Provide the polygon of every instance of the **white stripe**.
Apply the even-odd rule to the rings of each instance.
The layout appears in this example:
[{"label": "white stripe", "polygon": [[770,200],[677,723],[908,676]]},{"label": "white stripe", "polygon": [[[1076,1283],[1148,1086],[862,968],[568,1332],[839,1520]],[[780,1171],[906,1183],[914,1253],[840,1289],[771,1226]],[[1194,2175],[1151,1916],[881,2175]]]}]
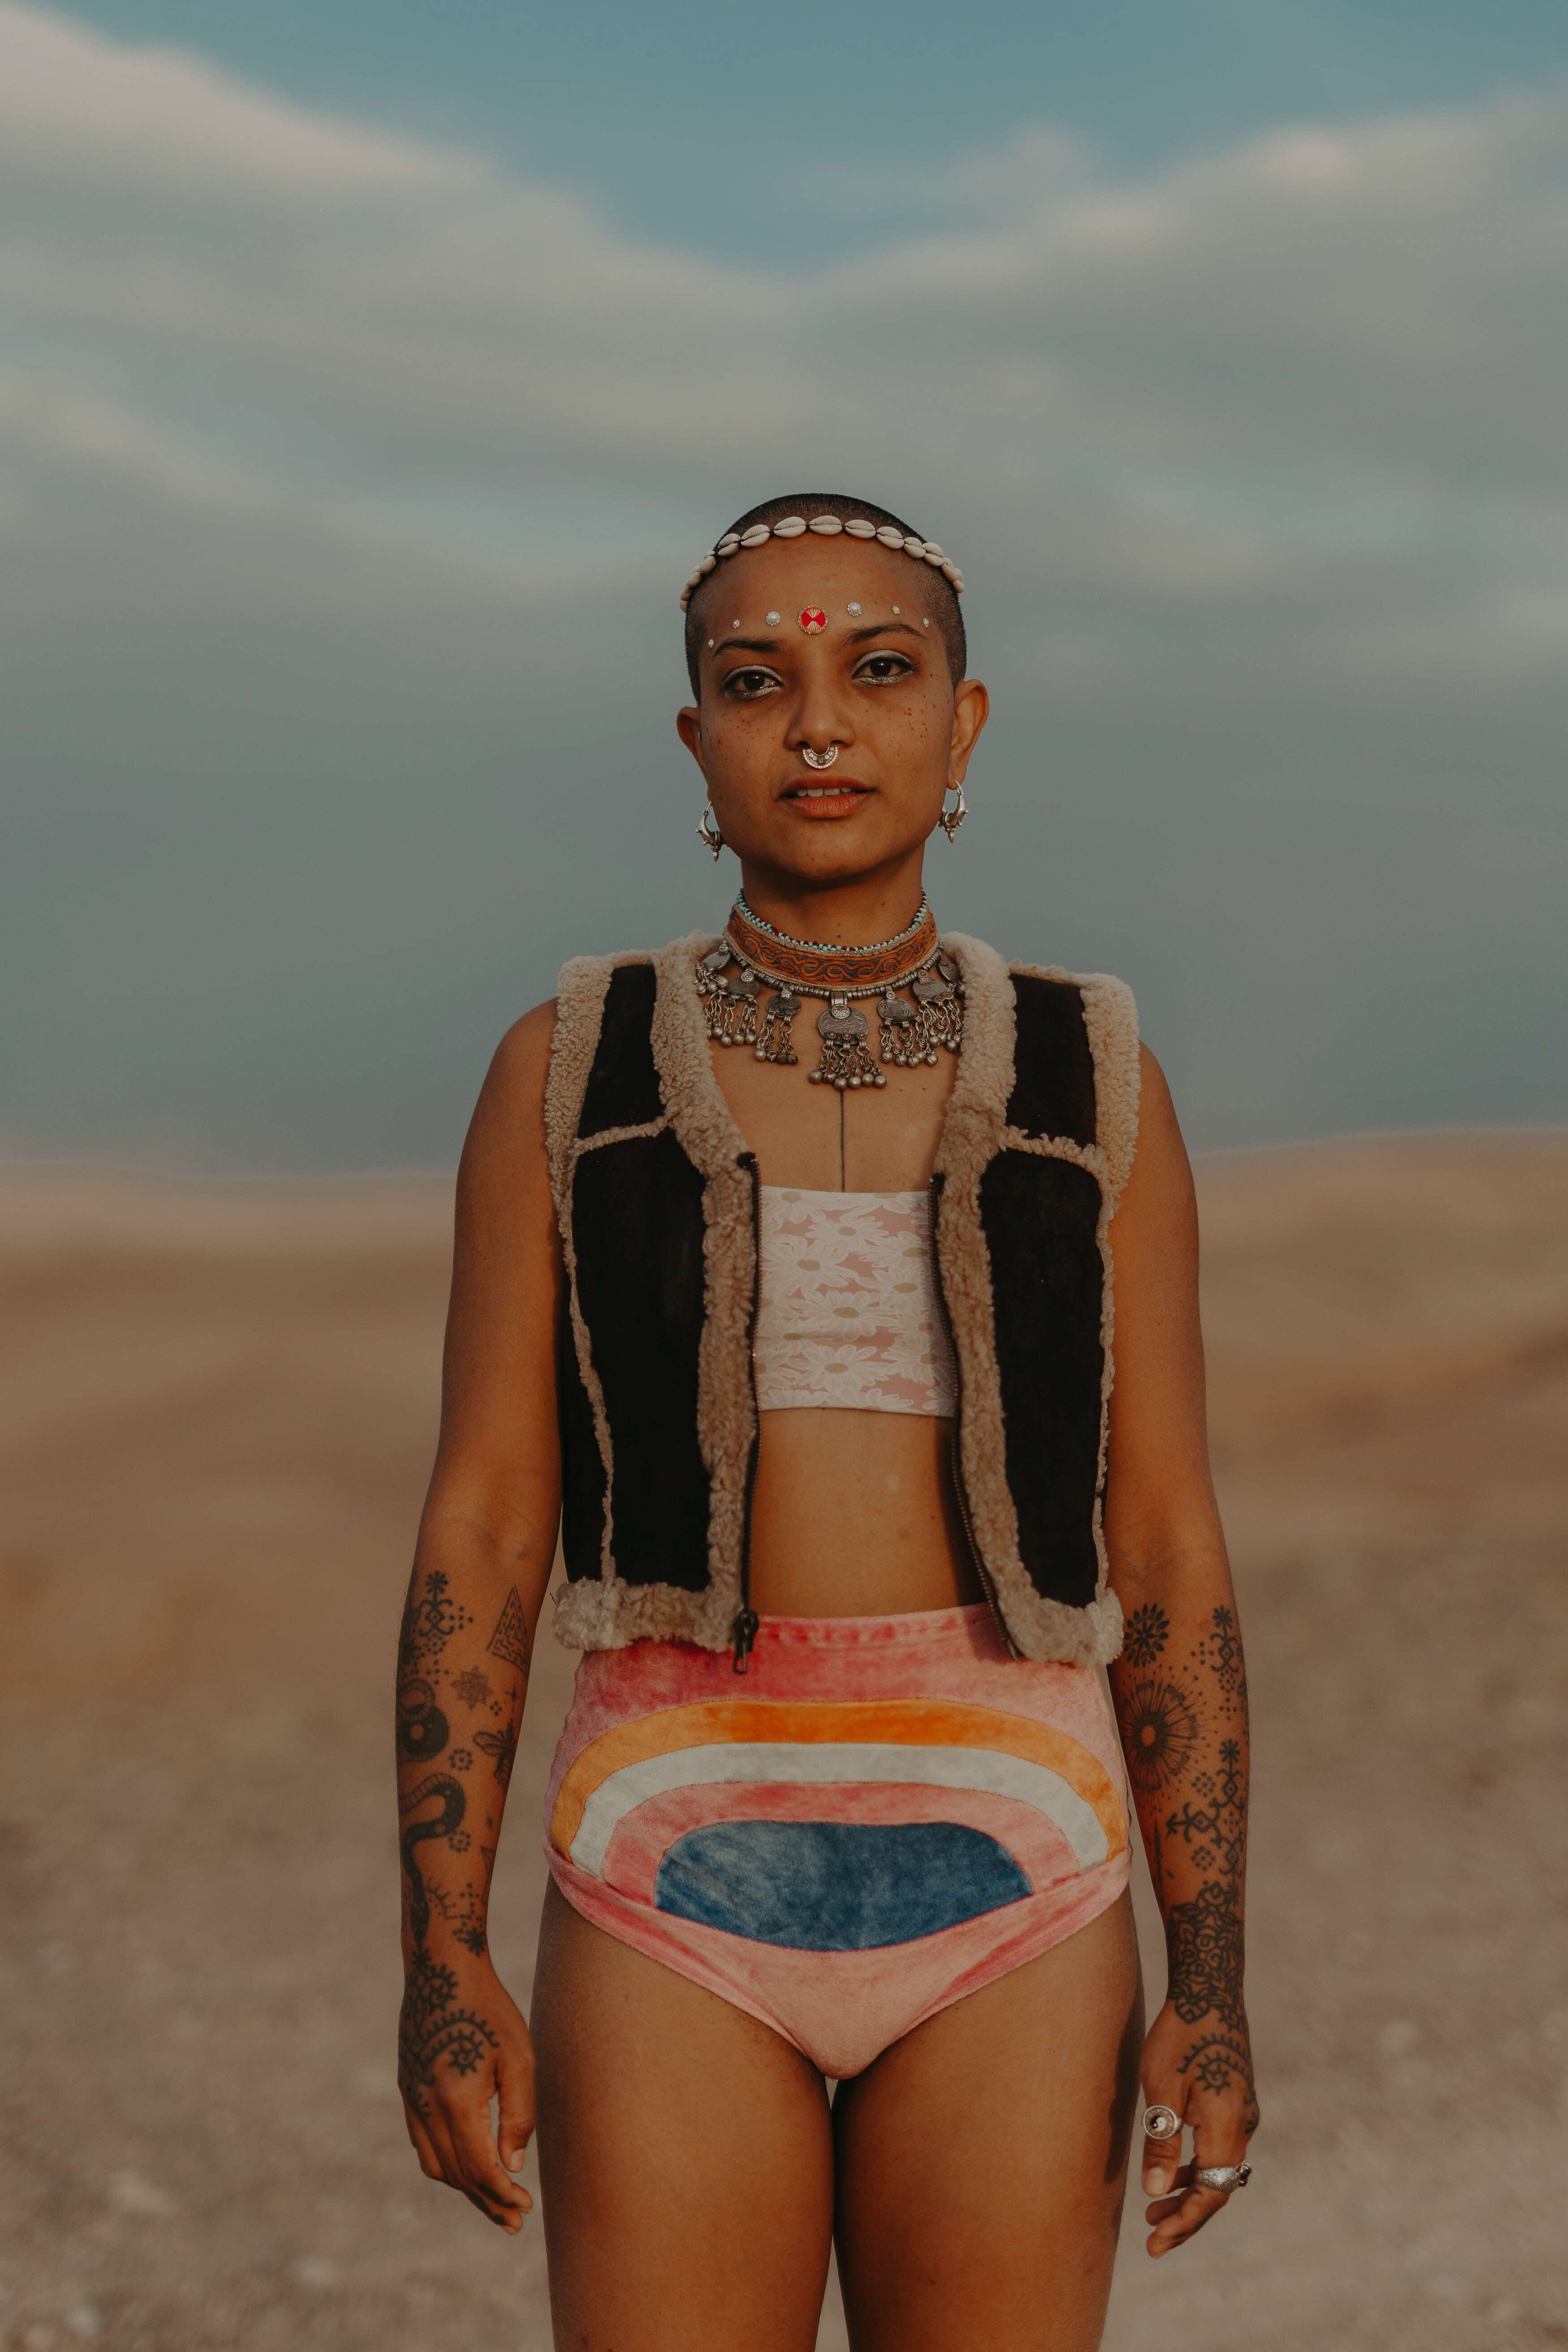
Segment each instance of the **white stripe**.
[{"label": "white stripe", "polygon": [[1082,1871],[1106,1860],[1108,1838],[1097,1813],[1060,1774],[1007,1752],[970,1747],[896,1745],[888,1743],[723,1742],[690,1747],[629,1764],[608,1775],[587,1801],[569,1856],[578,1866],[599,1875],[612,1834],[626,1814],[647,1799],[687,1786],[712,1783],[829,1784],[863,1782],[913,1783],[987,1792],[1022,1800],[1050,1819],[1065,1835]]}]

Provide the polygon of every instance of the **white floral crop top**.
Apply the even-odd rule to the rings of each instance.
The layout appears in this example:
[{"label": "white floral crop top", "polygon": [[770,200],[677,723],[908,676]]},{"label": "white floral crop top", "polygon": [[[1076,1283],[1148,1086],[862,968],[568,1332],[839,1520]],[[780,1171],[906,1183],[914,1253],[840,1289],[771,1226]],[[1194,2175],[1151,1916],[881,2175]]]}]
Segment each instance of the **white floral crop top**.
[{"label": "white floral crop top", "polygon": [[884,1193],[812,1191],[763,1185],[760,1203],[760,1294],[753,1360],[760,1411],[833,1406],[948,1417],[954,1412],[952,1362],[934,1297],[930,1252],[929,1200],[923,1191]]}]

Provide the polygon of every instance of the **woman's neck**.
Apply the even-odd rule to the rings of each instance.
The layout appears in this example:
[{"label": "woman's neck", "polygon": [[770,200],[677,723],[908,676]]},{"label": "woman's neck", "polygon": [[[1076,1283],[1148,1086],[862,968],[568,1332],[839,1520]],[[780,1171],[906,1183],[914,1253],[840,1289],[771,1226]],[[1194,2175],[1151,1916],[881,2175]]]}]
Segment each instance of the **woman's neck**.
[{"label": "woman's neck", "polygon": [[922,900],[922,882],[919,865],[889,876],[863,877],[839,883],[817,884],[743,870],[742,894],[752,915],[794,940],[832,946],[861,947],[896,937],[912,922]]}]

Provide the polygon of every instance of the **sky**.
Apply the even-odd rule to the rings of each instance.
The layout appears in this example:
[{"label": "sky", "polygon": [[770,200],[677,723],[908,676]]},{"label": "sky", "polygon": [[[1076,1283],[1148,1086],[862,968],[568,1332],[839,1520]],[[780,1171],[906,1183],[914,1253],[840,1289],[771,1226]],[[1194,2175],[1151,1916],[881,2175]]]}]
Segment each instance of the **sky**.
[{"label": "sky", "polygon": [[776,489],[847,488],[905,513],[963,563],[973,659],[995,702],[959,844],[931,852],[938,919],[1026,959],[1122,972],[1203,1149],[1386,1127],[1556,1121],[1566,1115],[1563,740],[1568,709],[1568,23],[1559,7],[1205,0],[1098,8],[908,5],[893,19],[804,2],[790,13],[447,5],[113,0],[69,14],[0,4],[0,1148],[232,1169],[449,1163],[489,1051],[568,955],[718,927],[735,868],[710,866],[692,834],[701,797],[679,746],[679,581],[735,511]]}]

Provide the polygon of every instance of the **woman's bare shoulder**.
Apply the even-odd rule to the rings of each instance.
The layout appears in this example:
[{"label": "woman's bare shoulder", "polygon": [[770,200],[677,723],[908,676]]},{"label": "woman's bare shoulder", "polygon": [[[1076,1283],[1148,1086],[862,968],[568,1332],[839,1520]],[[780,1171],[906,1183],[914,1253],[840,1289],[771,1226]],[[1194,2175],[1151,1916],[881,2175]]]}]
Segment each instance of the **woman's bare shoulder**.
[{"label": "woman's bare shoulder", "polygon": [[1146,1043],[1140,1043],[1141,1076],[1137,1146],[1129,1177],[1117,1205],[1116,1221],[1124,1240],[1130,1229],[1149,1219],[1174,1213],[1185,1217],[1194,1195],[1191,1168],[1171,1091],[1161,1064]]},{"label": "woman's bare shoulder", "polygon": [[468,1164],[510,1157],[520,1148],[542,1150],[544,1104],[556,1014],[553,998],[532,1008],[511,1024],[495,1049],[475,1109],[465,1152]]}]

